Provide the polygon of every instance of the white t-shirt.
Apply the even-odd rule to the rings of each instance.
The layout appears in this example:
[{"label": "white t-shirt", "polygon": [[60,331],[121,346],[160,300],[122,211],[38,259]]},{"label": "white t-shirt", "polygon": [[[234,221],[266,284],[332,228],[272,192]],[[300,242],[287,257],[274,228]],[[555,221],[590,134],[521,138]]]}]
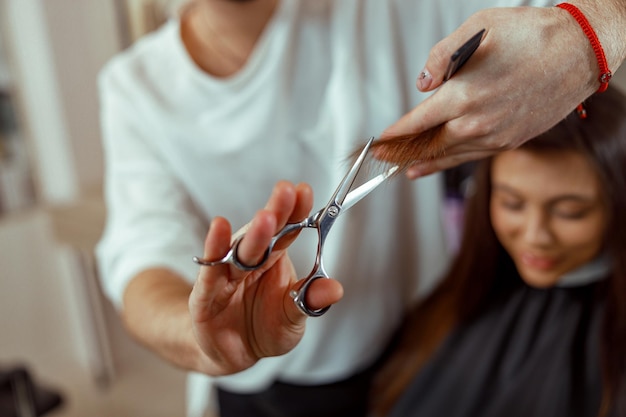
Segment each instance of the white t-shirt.
[{"label": "white t-shirt", "polygon": [[[520,4],[524,1],[431,0],[282,0],[245,67],[230,79],[214,78],[201,71],[190,59],[181,40],[179,22],[174,19],[112,60],[101,73],[100,82],[106,173],[107,226],[97,253],[104,290],[119,307],[126,284],[140,271],[152,267],[169,267],[193,283],[199,268],[190,258],[201,253],[210,218],[219,215],[229,219],[235,229],[249,221],[257,210],[263,207],[276,181],[310,182],[315,194],[315,210],[325,203],[348,168],[347,155],[371,136],[376,136],[425,97],[413,86],[432,46],[459,26],[474,11],[489,6]],[[369,365],[381,352],[408,302],[429,290],[445,268],[448,258],[440,214],[442,210],[440,178],[435,175],[415,181],[395,177],[344,214],[336,223],[327,240],[324,255],[325,270],[344,285],[344,299],[319,318],[309,319],[304,337],[293,351],[281,357],[263,359],[247,371],[217,379],[226,389],[239,392],[256,392],[277,379],[290,383],[315,384],[340,380]],[[300,277],[308,274],[314,261],[316,233],[303,231],[289,252]],[[208,395],[208,376],[192,375],[190,415],[197,415]]]}]

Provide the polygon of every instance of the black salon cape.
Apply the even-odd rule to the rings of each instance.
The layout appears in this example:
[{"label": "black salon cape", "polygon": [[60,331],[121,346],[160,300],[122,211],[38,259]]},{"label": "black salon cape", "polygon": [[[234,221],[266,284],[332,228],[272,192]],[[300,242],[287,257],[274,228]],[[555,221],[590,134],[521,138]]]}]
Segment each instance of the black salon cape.
[{"label": "black salon cape", "polygon": [[602,318],[601,281],[578,287],[541,289],[530,288],[519,280],[473,321],[457,328],[415,378],[392,411],[392,417],[596,417],[599,409],[602,389],[599,346],[599,337]]}]

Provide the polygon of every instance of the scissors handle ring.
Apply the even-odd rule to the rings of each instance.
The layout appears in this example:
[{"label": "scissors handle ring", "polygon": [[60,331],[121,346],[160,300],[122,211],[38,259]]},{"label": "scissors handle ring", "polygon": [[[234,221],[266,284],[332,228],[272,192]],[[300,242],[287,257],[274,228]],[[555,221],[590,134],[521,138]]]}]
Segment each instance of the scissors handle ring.
[{"label": "scissors handle ring", "polygon": [[311,283],[316,280],[321,278],[328,279],[328,277],[323,273],[318,271],[308,277],[303,279],[303,283],[299,290],[295,290],[291,291],[290,295],[293,299],[294,303],[301,312],[310,317],[318,317],[323,315],[329,310],[330,306],[325,307],[320,309],[314,310],[308,307],[305,300],[305,297]]},{"label": "scissors handle ring", "polygon": [[233,265],[243,271],[253,271],[259,269],[268,259],[276,243],[284,236],[305,227],[313,227],[315,217],[311,216],[298,223],[288,223],[272,238],[260,261],[253,265],[247,265],[240,261],[238,254],[238,248],[245,234],[242,234],[234,240],[229,250],[223,258],[214,261],[210,261],[194,256],[193,261],[199,265],[208,266],[214,266],[228,263]]},{"label": "scissors handle ring", "polygon": [[209,261],[194,256],[193,261],[199,265],[208,266],[215,266],[230,263],[240,270],[245,271],[252,271],[261,267],[268,259],[273,247],[274,241],[270,244],[264,253],[262,259],[254,265],[246,265],[240,261],[237,253],[239,245],[244,236],[243,234],[234,241],[226,255],[221,259],[213,261]]}]

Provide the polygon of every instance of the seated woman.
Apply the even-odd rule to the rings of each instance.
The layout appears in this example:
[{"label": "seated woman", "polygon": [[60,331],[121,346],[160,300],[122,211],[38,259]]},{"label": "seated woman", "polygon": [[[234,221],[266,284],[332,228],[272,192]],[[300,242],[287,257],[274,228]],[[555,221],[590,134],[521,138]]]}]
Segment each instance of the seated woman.
[{"label": "seated woman", "polygon": [[378,375],[372,396],[375,415],[435,417],[506,417],[626,416],[626,165],[626,98],[613,88],[585,103],[587,118],[574,113],[546,133],[522,146],[482,161],[474,175],[474,187],[466,207],[466,220],[460,251],[445,279],[426,300],[409,313],[391,353]]}]

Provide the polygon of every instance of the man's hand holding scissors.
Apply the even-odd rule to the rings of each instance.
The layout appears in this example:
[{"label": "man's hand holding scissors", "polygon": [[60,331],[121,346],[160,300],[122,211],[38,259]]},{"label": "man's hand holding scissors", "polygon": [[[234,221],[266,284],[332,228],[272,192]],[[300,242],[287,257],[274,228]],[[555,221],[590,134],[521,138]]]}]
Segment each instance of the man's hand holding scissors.
[{"label": "man's hand holding scissors", "polygon": [[[194,334],[200,347],[209,360],[199,368],[209,367],[206,372],[213,375],[227,374],[243,370],[251,366],[262,357],[274,356],[286,353],[295,347],[303,335],[307,316],[300,311],[294,302],[292,294],[300,285],[286,249],[296,236],[296,231],[278,241],[264,264],[257,269],[245,271],[230,263],[201,268],[189,300],[189,304]],[[311,188],[305,184],[294,185],[287,182],[280,182],[275,187],[266,207],[257,213],[247,229],[238,247],[237,258],[246,265],[256,265],[262,260],[273,236],[287,224],[301,221],[311,211],[313,196]],[[220,259],[230,250],[232,231],[229,222],[225,218],[218,217],[213,220],[205,242],[204,259]],[[312,285],[306,295],[307,305],[314,309],[322,309],[340,300],[344,292],[340,283],[331,279],[318,279]]]}]

